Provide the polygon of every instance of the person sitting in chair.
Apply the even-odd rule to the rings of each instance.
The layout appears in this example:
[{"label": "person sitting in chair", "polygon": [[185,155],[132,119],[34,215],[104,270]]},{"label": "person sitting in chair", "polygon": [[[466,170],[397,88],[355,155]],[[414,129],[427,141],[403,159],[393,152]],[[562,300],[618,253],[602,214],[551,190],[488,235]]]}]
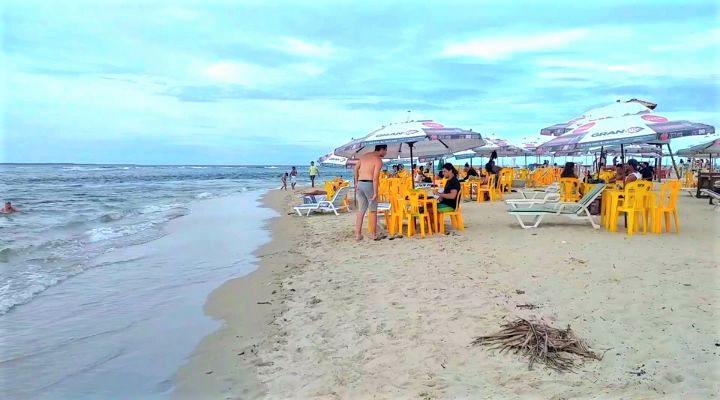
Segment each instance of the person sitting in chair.
[{"label": "person sitting in chair", "polygon": [[453,212],[457,207],[458,194],[461,189],[460,184],[457,178],[457,171],[451,163],[445,163],[442,167],[442,171],[443,177],[447,179],[443,192],[441,193],[436,189],[433,191],[434,195],[438,197],[439,200],[437,209],[439,213],[446,212]]}]

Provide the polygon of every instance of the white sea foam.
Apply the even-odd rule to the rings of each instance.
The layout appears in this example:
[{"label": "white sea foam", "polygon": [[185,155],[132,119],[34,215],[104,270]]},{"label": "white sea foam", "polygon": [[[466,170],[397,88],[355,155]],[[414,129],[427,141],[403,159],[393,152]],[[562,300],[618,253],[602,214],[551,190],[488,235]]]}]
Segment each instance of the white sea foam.
[{"label": "white sea foam", "polygon": [[203,192],[201,193],[196,195],[195,198],[198,199],[205,199],[209,198],[214,197],[212,193],[208,192]]}]

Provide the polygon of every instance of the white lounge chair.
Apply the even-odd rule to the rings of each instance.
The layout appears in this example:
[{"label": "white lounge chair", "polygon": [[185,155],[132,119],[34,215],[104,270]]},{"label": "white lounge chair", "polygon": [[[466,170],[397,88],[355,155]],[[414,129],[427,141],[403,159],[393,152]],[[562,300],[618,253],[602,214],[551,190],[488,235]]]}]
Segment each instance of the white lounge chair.
[{"label": "white lounge chair", "polygon": [[[714,191],[709,189],[701,189],[699,193],[709,196],[710,200],[710,204],[715,206],[713,210],[717,210],[720,209],[720,193]],[[712,203],[714,199],[718,203]]]},{"label": "white lounge chair", "polygon": [[524,207],[529,207],[533,205],[540,204],[557,203],[560,199],[560,194],[556,192],[548,192],[541,198],[531,198],[513,199],[509,199],[504,202],[509,205],[513,208]]},{"label": "white lounge chair", "polygon": [[[509,214],[515,216],[522,228],[526,229],[531,228],[536,228],[542,221],[545,215],[561,215],[573,219],[588,220],[596,230],[601,226],[595,222],[588,208],[593,201],[601,194],[606,184],[596,184],[593,188],[580,199],[577,203],[567,202],[561,202],[532,205],[528,207],[516,208],[512,206],[509,210]],[[526,224],[522,219],[522,216],[533,216],[534,218],[530,224]]]},{"label": "white lounge chair", "polygon": [[518,190],[518,191],[523,197],[523,199],[536,199],[540,196],[544,196],[550,193],[559,193],[559,186],[556,182],[542,189]]},{"label": "white lounge chair", "polygon": [[306,212],[305,216],[309,216],[311,212],[324,212],[331,211],[338,215],[338,211],[342,209],[347,209],[349,212],[349,204],[344,204],[344,200],[351,187],[346,186],[338,189],[333,196],[331,200],[321,200],[316,203],[304,204],[294,207],[294,210],[302,217],[302,212]]}]

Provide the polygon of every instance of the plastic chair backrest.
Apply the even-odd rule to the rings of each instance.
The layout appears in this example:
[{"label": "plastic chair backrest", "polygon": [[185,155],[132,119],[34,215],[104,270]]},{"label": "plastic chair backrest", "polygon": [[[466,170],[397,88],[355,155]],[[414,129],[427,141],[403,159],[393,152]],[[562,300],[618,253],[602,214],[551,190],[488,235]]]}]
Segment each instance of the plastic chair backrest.
[{"label": "plastic chair backrest", "polygon": [[497,175],[495,174],[490,174],[487,183],[487,188],[494,189],[496,181]]},{"label": "plastic chair backrest", "polygon": [[349,191],[349,186],[344,186],[340,188],[334,193],[334,194],[331,201],[335,206],[342,205],[343,202],[347,194],[348,189]]},{"label": "plastic chair backrest", "polygon": [[641,209],[645,207],[645,193],[652,188],[652,183],[646,181],[638,180],[626,184],[624,190],[624,206],[637,209]]},{"label": "plastic chair backrest", "polygon": [[578,178],[573,178],[560,178],[559,182],[559,186],[560,200],[564,202],[572,202],[576,201],[580,199],[579,189],[580,183]]},{"label": "plastic chair backrest", "polygon": [[324,181],[324,185],[326,193],[326,197],[324,198],[328,199],[332,198],[335,192],[335,190],[333,186],[331,181]]},{"label": "plastic chair backrest", "polygon": [[460,212],[461,202],[461,191],[459,191],[457,192],[456,201],[456,205],[455,212]]},{"label": "plastic chair backrest", "polygon": [[663,182],[660,188],[660,193],[658,201],[659,208],[672,209],[676,208],[677,202],[677,198],[681,188],[681,183],[677,180]]}]

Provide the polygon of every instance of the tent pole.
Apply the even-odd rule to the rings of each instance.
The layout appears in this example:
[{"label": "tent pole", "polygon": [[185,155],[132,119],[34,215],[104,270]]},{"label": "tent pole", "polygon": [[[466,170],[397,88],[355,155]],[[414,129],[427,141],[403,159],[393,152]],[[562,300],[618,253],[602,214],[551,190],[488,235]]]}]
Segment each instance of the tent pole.
[{"label": "tent pole", "polygon": [[680,174],[674,159],[674,155],[673,154],[670,146],[670,142],[668,141],[667,145],[671,160],[674,170],[676,173],[677,178],[680,179]]}]

